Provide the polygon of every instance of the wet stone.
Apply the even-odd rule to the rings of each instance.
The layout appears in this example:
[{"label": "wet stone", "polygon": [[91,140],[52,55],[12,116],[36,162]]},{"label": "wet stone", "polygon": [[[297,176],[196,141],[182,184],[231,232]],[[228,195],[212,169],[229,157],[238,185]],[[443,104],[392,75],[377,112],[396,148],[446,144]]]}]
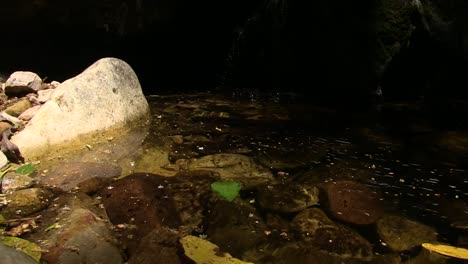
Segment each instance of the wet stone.
[{"label": "wet stone", "polygon": [[201,224],[203,216],[203,201],[209,197],[212,193],[209,186],[214,179],[206,175],[194,175],[186,174],[182,176],[167,177],[151,174],[138,173],[130,175],[109,185],[98,192],[106,209],[108,215],[112,223],[118,227],[118,235],[131,256],[136,250],[142,238],[154,229],[162,227],[167,227],[175,229],[183,225],[187,229],[194,229]]},{"label": "wet stone", "polygon": [[179,241],[180,235],[178,231],[165,227],[159,227],[161,228],[156,228],[142,239],[134,255],[128,261],[129,264],[167,264],[165,263],[178,264],[185,263],[180,259],[183,259],[182,252]]},{"label": "wet stone", "polygon": [[74,162],[72,163],[66,163],[62,164],[54,170],[51,171],[44,176],[40,178],[40,182],[50,187],[57,188],[63,191],[69,191],[78,190],[87,193],[92,193],[96,191],[112,181],[116,177],[120,176],[122,169],[119,167],[108,164],[88,162]]},{"label": "wet stone", "polygon": [[214,204],[209,205],[209,213],[206,217],[207,221],[207,228],[206,233],[210,241],[220,247],[221,251],[230,253],[233,257],[241,257],[244,252],[250,249],[266,238],[265,234],[266,226],[261,218],[255,208],[240,199],[237,199],[232,202],[229,202],[223,199],[217,199]]},{"label": "wet stone", "polygon": [[337,181],[329,184],[325,189],[327,200],[328,209],[333,217],[339,220],[350,223],[360,225],[367,225],[373,223],[383,215],[383,206],[380,200],[379,194],[362,184],[351,181]]},{"label": "wet stone", "polygon": [[263,167],[255,163],[253,159],[244,155],[234,154],[216,154],[202,157],[198,159],[194,159],[189,162],[187,166],[189,170],[209,170],[218,173],[223,180],[234,180],[242,183],[244,188],[248,189],[273,180],[273,177],[271,172]]},{"label": "wet stone", "polygon": [[16,216],[26,216],[42,210],[50,205],[53,195],[50,191],[40,188],[30,188],[16,191],[6,195],[3,199],[6,201],[6,205],[4,208],[0,208],[0,213],[6,218],[12,218]]},{"label": "wet stone", "polygon": [[319,200],[319,191],[317,187],[309,184],[278,184],[276,185],[266,185],[259,188],[258,187],[257,200],[261,208],[274,211],[281,213],[291,213],[298,212],[310,206],[318,204]]},{"label": "wet stone", "polygon": [[398,252],[408,250],[421,245],[423,243],[429,243],[437,241],[437,232],[432,228],[416,221],[399,216],[388,215],[381,218],[377,223],[376,227],[381,240],[386,243],[389,248]]},{"label": "wet stone", "polygon": [[20,100],[6,109],[5,110],[6,113],[12,116],[17,117],[23,113],[23,112],[32,107],[32,106],[29,100],[27,99],[23,99],[21,100]]},{"label": "wet stone", "polygon": [[321,210],[317,208],[310,208],[304,210],[294,217],[291,223],[291,228],[296,232],[303,241],[309,244],[327,252],[332,255],[347,259],[352,258],[363,260],[370,260],[373,256],[373,251],[370,243],[355,231],[347,227],[338,224],[329,219],[327,215]]},{"label": "wet stone", "polygon": [[42,246],[45,250],[42,259],[48,263],[52,264],[71,263],[116,263],[114,264],[124,263],[123,258],[115,240],[112,236],[109,226],[106,222],[90,210],[83,207],[78,206],[64,210],[57,217],[58,221],[54,224],[56,228],[52,228],[46,235],[46,240]]},{"label": "wet stone", "polygon": [[6,194],[7,193],[11,193],[17,190],[24,189],[28,188],[32,186],[36,183],[37,179],[36,179],[30,175],[20,174],[14,172],[10,172],[6,174],[5,174],[1,182],[1,189],[2,193]]}]

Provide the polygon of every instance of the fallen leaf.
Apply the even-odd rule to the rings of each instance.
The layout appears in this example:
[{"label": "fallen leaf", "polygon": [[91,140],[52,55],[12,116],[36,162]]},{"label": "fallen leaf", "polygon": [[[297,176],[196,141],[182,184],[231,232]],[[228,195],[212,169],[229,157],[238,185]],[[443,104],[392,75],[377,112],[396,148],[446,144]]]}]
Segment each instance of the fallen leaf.
[{"label": "fallen leaf", "polygon": [[211,189],[230,202],[232,202],[237,196],[241,188],[241,187],[240,183],[233,181],[222,182],[216,181],[211,184]]},{"label": "fallen leaf", "polygon": [[224,253],[220,251],[218,246],[206,240],[202,239],[198,237],[189,235],[181,238],[180,241],[185,251],[185,255],[191,259],[197,264],[255,264],[250,262],[245,262],[236,258],[232,257],[229,253]]},{"label": "fallen leaf", "polygon": [[468,249],[456,247],[448,245],[436,244],[427,243],[423,243],[422,246],[423,247],[431,251],[436,252],[440,254],[457,258],[464,259],[468,259]]}]

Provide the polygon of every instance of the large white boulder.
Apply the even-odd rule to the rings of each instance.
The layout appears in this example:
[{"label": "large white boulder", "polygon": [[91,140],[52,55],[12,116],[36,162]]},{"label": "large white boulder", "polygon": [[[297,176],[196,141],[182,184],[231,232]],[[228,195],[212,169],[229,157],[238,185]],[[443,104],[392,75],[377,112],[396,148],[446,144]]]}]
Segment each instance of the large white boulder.
[{"label": "large white boulder", "polygon": [[74,142],[100,135],[113,129],[125,128],[139,121],[143,122],[150,118],[150,110],[136,74],[126,62],[115,58],[102,58],[89,67],[82,73],[75,77],[65,81],[56,88],[51,100],[44,104],[22,131],[12,137],[11,141],[17,145],[24,159],[41,156],[55,149],[59,149],[70,145]]}]

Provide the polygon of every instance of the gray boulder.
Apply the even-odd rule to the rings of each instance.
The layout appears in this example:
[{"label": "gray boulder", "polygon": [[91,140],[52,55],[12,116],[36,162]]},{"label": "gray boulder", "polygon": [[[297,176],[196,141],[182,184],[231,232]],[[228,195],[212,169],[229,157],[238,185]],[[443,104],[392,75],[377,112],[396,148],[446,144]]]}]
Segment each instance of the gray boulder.
[{"label": "gray boulder", "polygon": [[24,158],[29,159],[50,153],[52,149],[71,149],[76,148],[76,144],[82,146],[88,143],[90,138],[122,128],[128,128],[135,122],[148,119],[150,115],[149,107],[145,97],[142,92],[137,76],[130,66],[124,61],[114,58],[104,58],[96,62],[79,75],[64,82],[55,89],[52,99],[44,104],[23,130],[12,137],[12,142],[18,146]]},{"label": "gray boulder", "polygon": [[24,253],[13,248],[2,244],[1,242],[0,245],[0,264],[37,264],[35,260],[29,256]]},{"label": "gray boulder", "polygon": [[28,93],[34,93],[40,90],[42,86],[42,80],[36,73],[25,71],[17,71],[12,74],[6,81],[4,90],[5,94],[9,96],[13,96],[24,95]]}]

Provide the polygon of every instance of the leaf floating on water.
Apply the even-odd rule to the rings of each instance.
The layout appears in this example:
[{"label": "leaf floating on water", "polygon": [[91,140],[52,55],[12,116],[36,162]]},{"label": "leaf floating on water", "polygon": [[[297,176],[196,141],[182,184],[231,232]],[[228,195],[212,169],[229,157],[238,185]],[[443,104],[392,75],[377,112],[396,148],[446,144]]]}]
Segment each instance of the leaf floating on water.
[{"label": "leaf floating on water", "polygon": [[185,255],[191,259],[197,264],[254,264],[250,262],[245,262],[236,258],[232,257],[229,253],[220,252],[219,247],[212,243],[206,240],[194,236],[189,235],[179,239],[185,251]]},{"label": "leaf floating on water", "polygon": [[446,245],[439,244],[423,243],[422,246],[423,247],[431,251],[436,252],[440,254],[457,258],[464,259],[468,259],[468,249],[462,248]]},{"label": "leaf floating on water", "polygon": [[39,263],[41,256],[41,248],[37,245],[36,244],[26,240],[16,237],[4,236],[0,236],[0,243],[4,243],[3,244],[14,248],[32,257],[35,261]]},{"label": "leaf floating on water", "polygon": [[16,169],[16,173],[21,174],[31,174],[35,172],[36,170],[35,166],[31,163],[30,163],[23,165]]},{"label": "leaf floating on water", "polygon": [[236,198],[240,191],[241,187],[240,183],[233,181],[222,182],[216,181],[211,184],[211,189],[230,202],[231,202]]}]

